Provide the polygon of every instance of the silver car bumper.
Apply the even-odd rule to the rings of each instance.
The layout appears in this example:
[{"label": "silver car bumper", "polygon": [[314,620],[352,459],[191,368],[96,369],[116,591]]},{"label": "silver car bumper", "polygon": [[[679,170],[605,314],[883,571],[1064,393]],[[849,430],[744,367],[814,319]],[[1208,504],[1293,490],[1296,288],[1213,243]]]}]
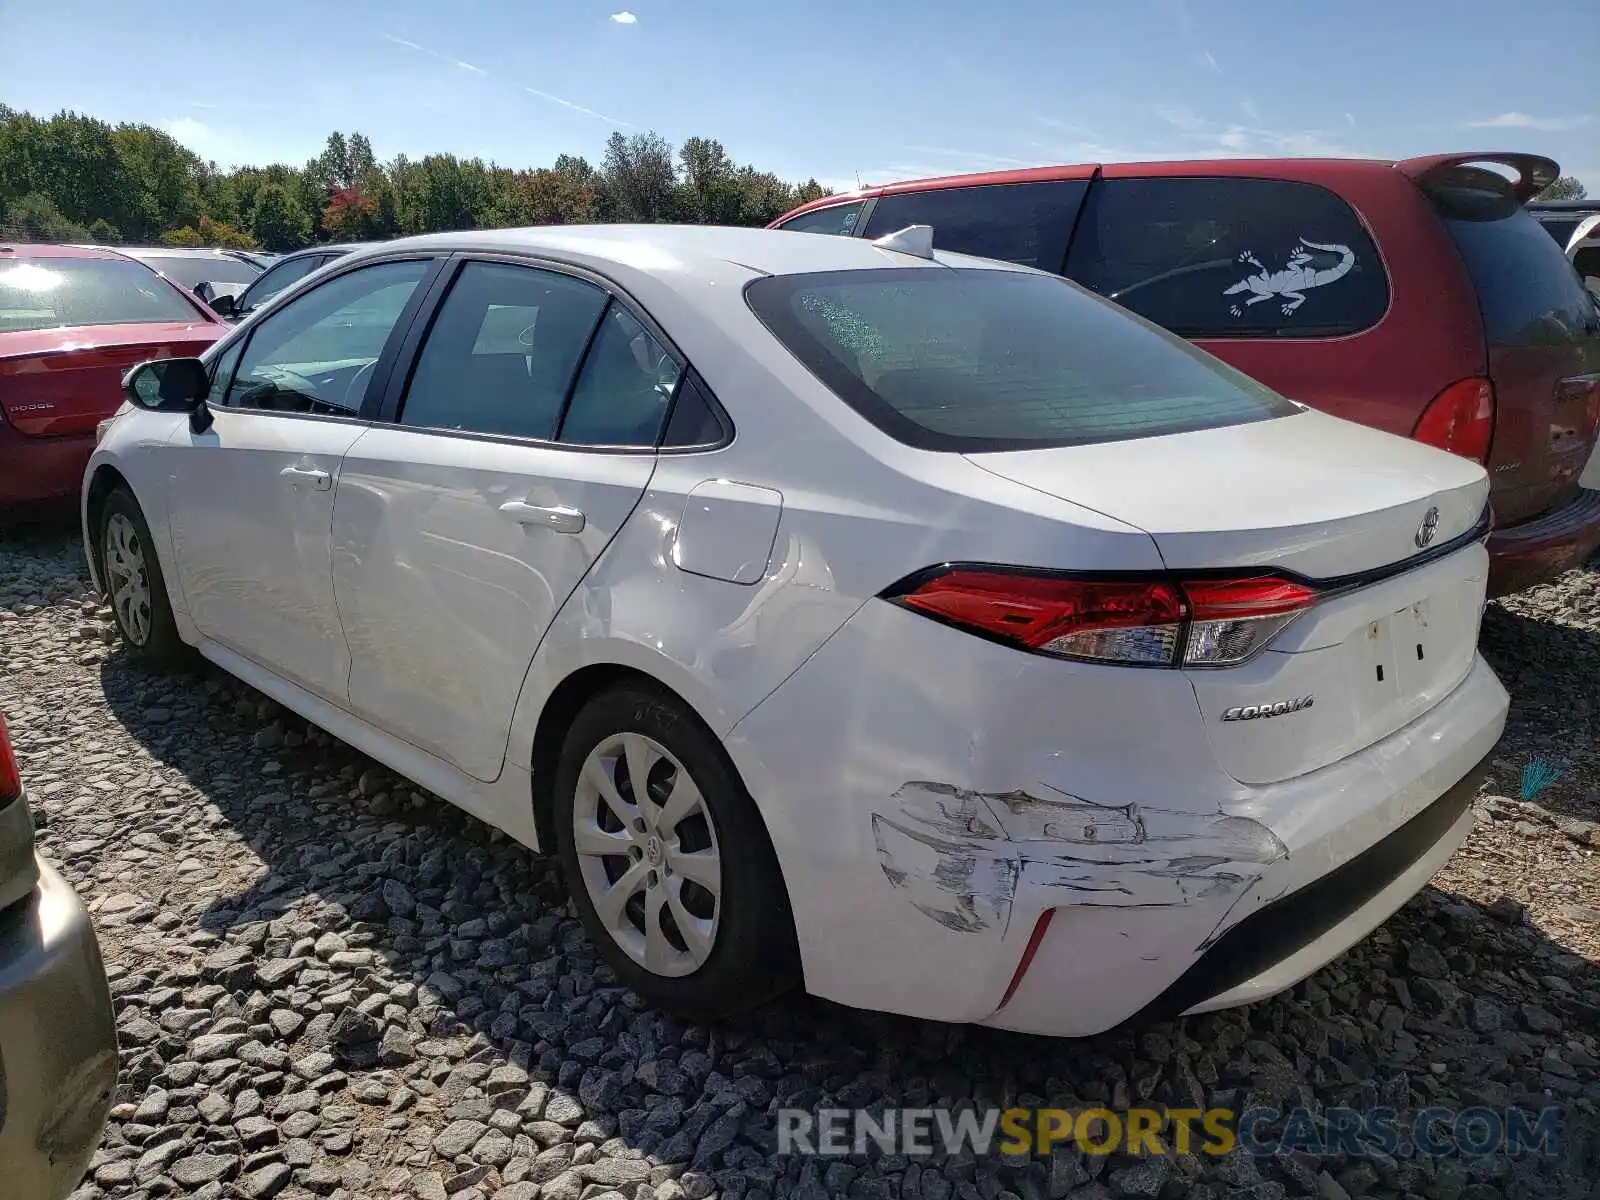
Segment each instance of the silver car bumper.
[{"label": "silver car bumper", "polygon": [[27,897],[0,912],[0,1194],[33,1200],[60,1200],[77,1186],[103,1136],[119,1064],[113,1008],[100,952],[87,910],[68,882],[49,864],[37,858],[38,884]]}]

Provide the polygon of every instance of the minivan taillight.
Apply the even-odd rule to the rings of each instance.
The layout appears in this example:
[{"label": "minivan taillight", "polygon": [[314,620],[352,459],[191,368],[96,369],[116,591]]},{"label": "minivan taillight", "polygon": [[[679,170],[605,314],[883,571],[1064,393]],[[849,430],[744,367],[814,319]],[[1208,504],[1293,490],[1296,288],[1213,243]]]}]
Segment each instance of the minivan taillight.
[{"label": "minivan taillight", "polygon": [[1461,380],[1445,388],[1431,401],[1417,422],[1412,435],[1413,439],[1482,464],[1487,463],[1493,431],[1496,405],[1493,387],[1488,379],[1475,377]]},{"label": "minivan taillight", "polygon": [[1314,588],[1277,576],[1243,576],[1231,578],[1093,578],[988,566],[946,566],[919,574],[883,593],[890,602],[984,637],[1043,654],[1098,663],[1164,667],[1220,667],[1240,664],[1261,650],[1318,598]]},{"label": "minivan taillight", "polygon": [[8,801],[21,795],[22,785],[18,766],[3,715],[0,715],[0,802]]}]

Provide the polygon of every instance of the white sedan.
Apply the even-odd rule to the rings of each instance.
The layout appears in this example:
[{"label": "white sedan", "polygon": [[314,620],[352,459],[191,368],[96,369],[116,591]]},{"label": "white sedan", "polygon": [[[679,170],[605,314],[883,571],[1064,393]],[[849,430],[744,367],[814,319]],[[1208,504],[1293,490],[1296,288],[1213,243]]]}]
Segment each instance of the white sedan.
[{"label": "white sedan", "polygon": [[1019,267],[931,251],[925,226],[874,242],[777,231],[608,226],[455,233],[361,249],[275,301],[204,355],[137,367],[85,475],[82,513],[91,565],[133,652],[166,663],[191,649],[398,772],[560,861],[583,922],[620,979],[663,1008],[706,1016],[748,1007],[794,985],[848,1005],[1050,1034],[1091,1035],[1132,1017],[1216,1009],[1282,991],[1361,938],[1419,889],[1468,834],[1475,784],[1505,722],[1507,695],[1476,649],[1486,583],[1487,476],[1470,461],[1301,408],[1070,282]]}]

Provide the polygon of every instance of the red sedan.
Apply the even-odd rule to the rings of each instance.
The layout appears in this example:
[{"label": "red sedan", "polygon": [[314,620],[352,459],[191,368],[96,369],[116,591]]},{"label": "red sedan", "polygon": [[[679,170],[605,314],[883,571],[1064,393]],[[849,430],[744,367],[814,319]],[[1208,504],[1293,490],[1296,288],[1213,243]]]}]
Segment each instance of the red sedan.
[{"label": "red sedan", "polygon": [[151,358],[195,356],[231,328],[216,315],[147,266],[110,251],[60,246],[0,244],[0,512],[75,497],[94,443],[96,425],[121,406],[121,376],[132,365]]}]

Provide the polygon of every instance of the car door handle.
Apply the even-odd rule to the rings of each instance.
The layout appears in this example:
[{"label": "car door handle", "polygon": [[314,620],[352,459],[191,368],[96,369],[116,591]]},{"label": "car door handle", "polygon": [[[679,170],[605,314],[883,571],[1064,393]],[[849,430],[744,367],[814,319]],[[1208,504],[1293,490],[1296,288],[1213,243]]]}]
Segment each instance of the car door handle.
[{"label": "car door handle", "polygon": [[526,526],[536,526],[560,533],[575,534],[582,532],[587,521],[582,511],[562,506],[538,506],[519,501],[509,501],[499,505],[499,512]]},{"label": "car door handle", "polygon": [[287,479],[293,486],[299,486],[303,483],[309,483],[315,491],[325,491],[331,488],[332,478],[330,473],[322,470],[289,466],[280,471],[280,477]]}]

